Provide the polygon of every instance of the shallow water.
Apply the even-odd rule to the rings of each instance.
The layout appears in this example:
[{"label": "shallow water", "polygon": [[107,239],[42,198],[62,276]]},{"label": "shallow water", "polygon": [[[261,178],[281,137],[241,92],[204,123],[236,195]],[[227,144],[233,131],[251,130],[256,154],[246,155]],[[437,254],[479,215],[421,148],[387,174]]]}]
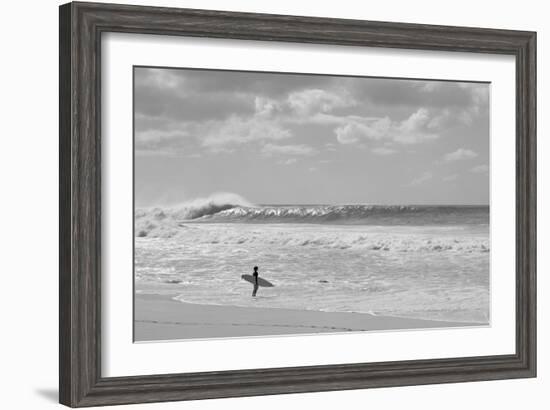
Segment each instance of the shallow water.
[{"label": "shallow water", "polygon": [[[192,303],[316,310],[340,312],[359,312],[428,319],[488,323],[490,286],[489,263],[490,248],[488,224],[436,225],[395,225],[276,223],[263,220],[259,223],[179,222],[171,226],[169,237],[136,237],[135,248],[136,291],[140,292],[173,294],[178,300]],[[241,274],[251,273],[254,265],[259,266],[260,275],[276,285],[272,288],[260,288],[257,299],[251,297],[252,285],[240,279]]]}]

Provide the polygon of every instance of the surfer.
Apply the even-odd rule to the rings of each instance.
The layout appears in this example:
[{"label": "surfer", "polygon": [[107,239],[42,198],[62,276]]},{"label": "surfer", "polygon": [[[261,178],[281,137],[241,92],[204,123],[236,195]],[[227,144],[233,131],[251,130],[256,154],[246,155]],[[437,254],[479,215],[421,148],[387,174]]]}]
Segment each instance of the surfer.
[{"label": "surfer", "polygon": [[258,267],[254,266],[253,274],[252,275],[248,274],[241,275],[241,279],[242,279],[252,284],[253,284],[253,291],[252,296],[255,297],[257,293],[259,287],[274,287],[274,285],[270,282],[263,278],[259,278]]},{"label": "surfer", "polygon": [[255,297],[258,289],[259,288],[258,275],[259,277],[258,270],[258,266],[254,266],[254,270],[253,274],[254,280],[254,286],[252,296]]}]

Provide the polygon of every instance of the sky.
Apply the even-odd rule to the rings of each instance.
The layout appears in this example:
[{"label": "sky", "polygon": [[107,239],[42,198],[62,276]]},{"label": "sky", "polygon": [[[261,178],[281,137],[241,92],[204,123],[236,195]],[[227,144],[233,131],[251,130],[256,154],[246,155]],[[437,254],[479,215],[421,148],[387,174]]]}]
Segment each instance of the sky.
[{"label": "sky", "polygon": [[480,83],[236,71],[134,67],[134,86],[135,202],[138,207],[170,205],[206,197],[220,192],[238,194],[251,203],[262,204],[489,204],[489,114],[490,84]]}]

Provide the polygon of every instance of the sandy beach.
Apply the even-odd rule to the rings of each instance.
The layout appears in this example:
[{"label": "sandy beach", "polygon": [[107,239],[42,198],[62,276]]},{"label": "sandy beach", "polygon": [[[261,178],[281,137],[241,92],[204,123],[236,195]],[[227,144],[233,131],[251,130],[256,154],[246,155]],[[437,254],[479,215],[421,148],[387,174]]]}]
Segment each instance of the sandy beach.
[{"label": "sandy beach", "polygon": [[385,330],[454,327],[461,327],[480,324],[415,319],[372,315],[365,313],[339,313],[299,310],[221,306],[184,303],[172,300],[170,296],[147,294],[136,294],[135,303],[135,342],[183,339],[195,339],[221,337],[237,337],[300,334],[334,333],[360,331],[378,331]]}]

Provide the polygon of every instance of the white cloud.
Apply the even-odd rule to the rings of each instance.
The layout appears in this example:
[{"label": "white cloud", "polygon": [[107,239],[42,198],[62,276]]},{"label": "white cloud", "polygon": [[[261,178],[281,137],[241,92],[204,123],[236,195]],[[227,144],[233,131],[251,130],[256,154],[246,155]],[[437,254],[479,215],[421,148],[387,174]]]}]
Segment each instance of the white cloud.
[{"label": "white cloud", "polygon": [[489,170],[489,166],[485,164],[481,164],[483,165],[478,165],[471,168],[470,172],[475,173],[487,173]]},{"label": "white cloud", "polygon": [[[340,144],[360,146],[379,156],[394,154],[398,149],[407,152],[399,145],[414,145],[436,140],[451,127],[459,123],[470,124],[474,116],[485,111],[488,105],[489,89],[487,85],[458,83],[460,98],[437,105],[430,101],[444,93],[449,93],[448,84],[435,81],[412,83],[419,97],[412,100],[400,100],[401,96],[394,96],[399,109],[394,110],[391,103],[387,108],[380,108],[370,100],[372,96],[361,97],[357,89],[352,87],[344,88],[340,81],[329,83],[325,89],[322,85],[313,85],[307,89],[284,89],[277,92],[251,92],[234,87],[227,91],[213,87],[214,91],[222,96],[242,95],[246,102],[246,109],[239,111],[230,109],[217,116],[197,117],[190,116],[193,120],[182,121],[181,117],[172,117],[171,124],[166,123],[169,119],[155,114],[144,127],[156,127],[168,130],[163,132],[148,131],[136,138],[136,151],[141,148],[141,152],[154,153],[156,149],[161,155],[170,145],[175,151],[185,146],[190,137],[196,146],[201,146],[212,152],[230,151],[254,142],[260,147],[267,142],[283,147],[292,145],[277,145],[303,131],[307,133],[316,132],[315,126],[324,134],[333,131],[335,145],[309,142],[320,150],[335,151]],[[194,83],[185,76],[175,75],[171,70],[150,70],[135,79],[137,85],[146,85],[166,91],[167,96],[188,89]],[[445,155],[446,162],[474,158],[478,154],[466,149]],[[280,155],[309,155],[296,152],[292,153],[279,152]],[[264,155],[275,155],[267,147]],[[205,109],[220,112],[207,104]],[[408,116],[403,117],[404,110],[408,110]],[[179,139],[186,140],[184,145]],[[230,116],[222,119],[225,114]]]},{"label": "white cloud", "polygon": [[427,128],[435,130],[436,129],[441,129],[448,125],[452,118],[454,118],[453,112],[449,109],[442,109],[437,115],[433,116],[427,124]]},{"label": "white cloud", "polygon": [[475,118],[487,110],[489,107],[490,87],[486,84],[470,83],[459,83],[459,87],[464,88],[469,90],[471,99],[471,105],[462,111],[459,117],[463,124],[467,125],[471,125]]},{"label": "white cloud", "polygon": [[254,103],[255,107],[255,111],[257,115],[261,116],[268,117],[272,116],[281,110],[281,104],[277,101],[269,98],[263,97],[255,97]]},{"label": "white cloud", "polygon": [[318,152],[313,148],[305,144],[293,145],[278,145],[269,143],[264,145],[262,149],[262,153],[267,156],[278,155],[309,156],[314,155]]},{"label": "white cloud", "polygon": [[364,119],[361,121],[355,119],[347,123],[336,128],[335,131],[338,142],[342,144],[349,144],[357,142],[362,139],[379,140],[386,137],[392,123],[388,117],[378,119]]},{"label": "white cloud", "polygon": [[343,144],[350,144],[355,143],[361,140],[380,140],[384,139],[404,144],[414,144],[424,142],[430,140],[436,139],[440,136],[433,132],[429,126],[431,119],[430,112],[426,109],[420,108],[403,121],[399,122],[392,121],[389,117],[376,118],[368,117],[349,116],[338,118],[333,117],[333,121],[343,123],[335,129],[336,136],[338,141]]},{"label": "white cloud", "polygon": [[443,109],[437,120],[438,125],[443,126],[452,126],[457,124],[468,126],[472,124],[475,119],[488,110],[489,106],[490,89],[487,84],[473,83],[457,83],[459,88],[465,90],[469,97],[469,102],[466,106],[460,107],[447,108]]},{"label": "white cloud", "polygon": [[413,84],[414,87],[418,88],[423,91],[428,93],[436,91],[440,89],[442,84],[441,82],[433,81],[419,81]]},{"label": "white cloud", "polygon": [[230,151],[236,146],[252,142],[269,141],[278,141],[292,137],[291,131],[280,124],[278,120],[253,116],[246,117],[232,116],[223,120],[195,121],[186,121],[169,124],[166,130],[149,130],[136,132],[136,149],[152,153],[156,150],[161,151],[166,147],[179,152],[183,146],[191,140],[215,152]]},{"label": "white cloud", "polygon": [[286,101],[291,110],[299,114],[304,115],[321,112],[329,112],[336,108],[340,108],[355,105],[355,100],[351,97],[347,91],[342,90],[334,91],[330,91],[318,89],[307,89],[300,91],[294,92],[289,95]]},{"label": "white cloud", "polygon": [[420,108],[409,117],[396,126],[395,127],[393,139],[398,142],[405,144],[413,144],[423,142],[429,140],[437,139],[438,135],[428,130],[428,126],[431,120],[430,114],[428,110],[424,108]]},{"label": "white cloud", "polygon": [[472,123],[479,110],[476,106],[472,104],[468,108],[462,109],[451,109],[447,108],[443,109],[435,116],[433,118],[428,125],[428,128],[433,129],[441,129],[454,127],[458,125],[466,126],[470,126]]},{"label": "white cloud", "polygon": [[428,172],[424,172],[423,174],[416,178],[412,180],[409,184],[411,186],[415,186],[423,184],[428,181],[432,179],[433,177],[432,173]]},{"label": "white cloud", "polygon": [[290,130],[284,128],[275,121],[264,120],[253,117],[249,118],[243,118],[234,116],[224,121],[214,121],[207,123],[204,127],[200,127],[196,130],[198,135],[203,135],[202,144],[208,147],[217,147],[232,144],[241,144],[253,141],[270,140],[280,140],[292,137]]},{"label": "white cloud", "polygon": [[171,70],[151,68],[149,69],[141,69],[138,75],[135,76],[135,83],[136,87],[143,86],[149,86],[156,87],[159,89],[174,89],[180,85],[182,81],[180,77],[176,76]]},{"label": "white cloud", "polygon": [[478,156],[479,155],[475,152],[471,150],[462,148],[460,148],[455,151],[444,155],[444,160],[448,162],[464,160],[472,159]]},{"label": "white cloud", "polygon": [[310,119],[317,115],[328,112],[338,107],[346,107],[356,103],[346,90],[329,91],[318,89],[307,89],[301,91],[293,92],[283,99],[274,99],[260,96],[256,96],[254,100],[254,113],[247,117],[233,116],[221,121],[210,121],[199,124],[195,127],[194,132],[197,136],[201,136],[201,144],[214,149],[228,145],[234,145],[263,140],[278,140],[290,138],[293,133],[282,124],[290,122],[298,123],[315,122]]}]

